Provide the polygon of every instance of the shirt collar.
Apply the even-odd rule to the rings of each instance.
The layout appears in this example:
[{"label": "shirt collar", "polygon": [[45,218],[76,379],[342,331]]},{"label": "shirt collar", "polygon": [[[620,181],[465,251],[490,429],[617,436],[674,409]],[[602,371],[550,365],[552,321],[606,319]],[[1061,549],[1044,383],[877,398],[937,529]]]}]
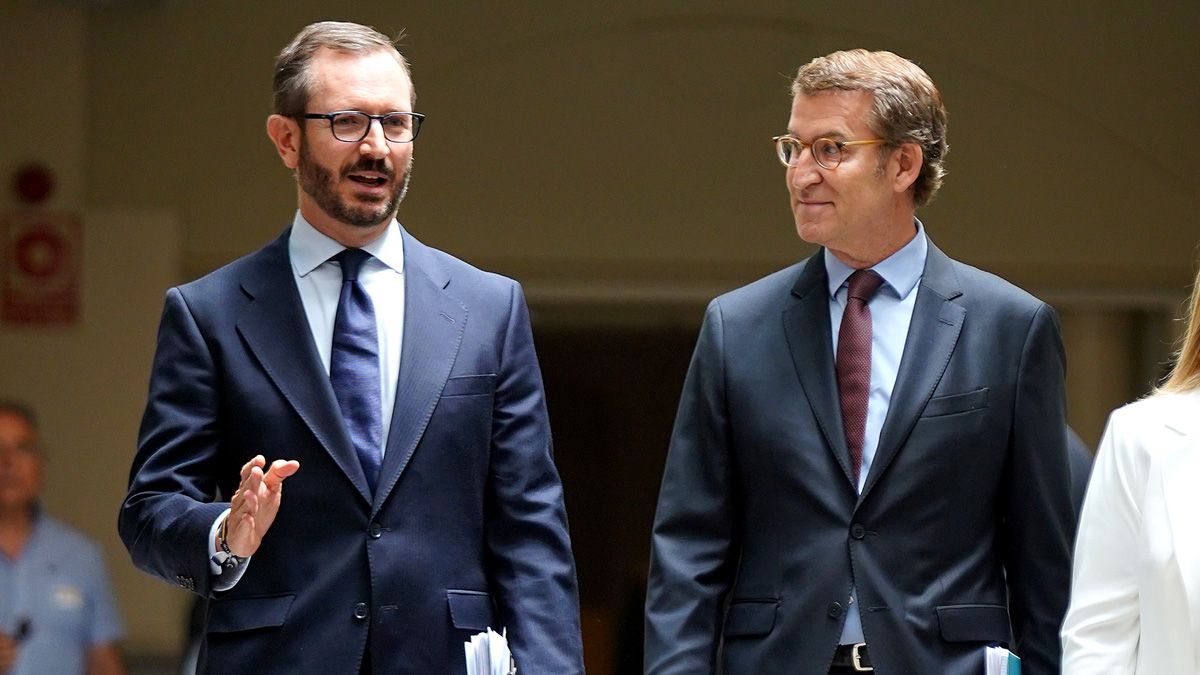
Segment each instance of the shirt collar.
[{"label": "shirt collar", "polygon": [[[289,253],[295,273],[303,278],[346,247],[314,228],[297,210],[295,215],[289,240]],[[362,248],[388,267],[402,275],[404,268],[403,238],[398,222],[393,218],[382,234],[374,240]]]},{"label": "shirt collar", "polygon": [[36,551],[40,547],[46,525],[47,516],[45,515],[40,501],[35,501],[31,508],[31,528],[27,539],[21,551],[15,558],[10,558],[6,553],[0,553],[0,562],[13,565],[19,564],[23,560],[29,560],[31,551]]},{"label": "shirt collar", "polygon": [[[907,244],[887,258],[870,268],[876,271],[883,279],[885,287],[890,287],[897,297],[903,299],[914,289],[922,277],[928,249],[927,237],[920,219],[913,218],[917,230],[916,235]],[[827,273],[828,290],[831,298],[836,297],[838,291],[846,283],[849,276],[856,270],[842,262],[826,248],[822,251]]]}]

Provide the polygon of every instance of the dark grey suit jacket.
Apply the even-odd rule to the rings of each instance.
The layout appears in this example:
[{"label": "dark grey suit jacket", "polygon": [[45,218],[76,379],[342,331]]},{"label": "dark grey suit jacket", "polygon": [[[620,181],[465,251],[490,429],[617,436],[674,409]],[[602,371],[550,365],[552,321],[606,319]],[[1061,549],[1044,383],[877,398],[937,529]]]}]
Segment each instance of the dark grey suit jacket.
[{"label": "dark grey suit jacket", "polygon": [[[285,233],[266,248],[167,294],[145,411],[127,497],[119,514],[120,533],[138,568],[211,598],[205,629],[206,672],[357,674],[368,645],[376,673],[465,673],[463,641],[487,627],[507,627],[522,674],[583,672],[576,583],[559,478],[554,465],[541,379],[522,292],[514,281],[478,270],[403,233],[406,293],[403,344],[394,412],[377,490],[371,494],[317,352],[291,270]],[[228,495],[237,487],[239,467],[256,454],[300,461],[300,471],[286,481],[280,512],[240,582],[229,591],[212,595],[205,543],[213,520],[228,504],[212,503],[217,493]]]},{"label": "dark grey suit jacket", "polygon": [[852,486],[835,382],[825,267],[821,254],[712,301],[706,315],[680,402],[654,526],[647,606],[646,671],[656,675],[717,673],[719,657],[725,674],[827,673],[841,629],[852,584],[857,588],[864,631],[876,671],[884,675],[979,675],[985,644],[1008,643],[1022,656],[1027,675],[1058,673],[1060,656],[1058,629],[1066,609],[1070,575],[1069,540],[1073,523],[1064,435],[1063,354],[1057,321],[1052,308],[996,277],[950,259],[931,244],[902,361],[875,457],[860,496]]}]

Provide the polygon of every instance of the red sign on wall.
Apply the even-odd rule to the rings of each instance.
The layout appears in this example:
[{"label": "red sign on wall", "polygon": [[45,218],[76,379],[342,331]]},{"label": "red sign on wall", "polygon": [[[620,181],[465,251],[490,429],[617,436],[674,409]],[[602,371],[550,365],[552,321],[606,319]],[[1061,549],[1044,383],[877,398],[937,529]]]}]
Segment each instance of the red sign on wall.
[{"label": "red sign on wall", "polygon": [[0,307],[0,321],[7,324],[32,325],[70,325],[76,323],[80,317],[82,264],[82,225],[78,214],[32,211],[13,213],[0,217],[0,246],[4,252],[0,272],[0,292],[2,296]]}]

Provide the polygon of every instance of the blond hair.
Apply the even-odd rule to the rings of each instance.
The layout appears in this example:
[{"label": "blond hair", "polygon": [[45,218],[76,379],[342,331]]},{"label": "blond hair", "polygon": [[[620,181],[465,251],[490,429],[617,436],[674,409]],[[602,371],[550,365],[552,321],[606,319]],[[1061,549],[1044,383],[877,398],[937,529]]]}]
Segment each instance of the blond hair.
[{"label": "blond hair", "polygon": [[1198,268],[1197,276],[1193,283],[1185,317],[1186,325],[1180,348],[1177,353],[1170,375],[1160,388],[1161,392],[1183,392],[1200,388],[1200,268]]}]

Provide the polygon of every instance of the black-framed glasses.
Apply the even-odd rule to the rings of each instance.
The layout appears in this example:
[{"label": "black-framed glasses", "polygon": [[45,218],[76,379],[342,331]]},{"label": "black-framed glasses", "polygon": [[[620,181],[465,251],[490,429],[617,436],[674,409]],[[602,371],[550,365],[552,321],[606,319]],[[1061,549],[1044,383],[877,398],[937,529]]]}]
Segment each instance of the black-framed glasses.
[{"label": "black-framed glasses", "polygon": [[844,159],[844,148],[852,146],[881,144],[889,142],[884,139],[878,139],[843,141],[838,141],[827,138],[819,138],[807,143],[789,135],[782,135],[771,138],[774,142],[778,159],[786,168],[797,164],[805,148],[809,148],[814,159],[819,166],[829,170],[835,169]]},{"label": "black-framed glasses", "polygon": [[359,111],[338,111],[330,113],[306,113],[298,116],[304,119],[324,119],[330,121],[330,130],[337,140],[350,143],[362,141],[369,132],[372,120],[378,120],[387,140],[394,143],[411,143],[417,136],[425,115],[414,112],[393,112],[381,115],[374,115]]}]

